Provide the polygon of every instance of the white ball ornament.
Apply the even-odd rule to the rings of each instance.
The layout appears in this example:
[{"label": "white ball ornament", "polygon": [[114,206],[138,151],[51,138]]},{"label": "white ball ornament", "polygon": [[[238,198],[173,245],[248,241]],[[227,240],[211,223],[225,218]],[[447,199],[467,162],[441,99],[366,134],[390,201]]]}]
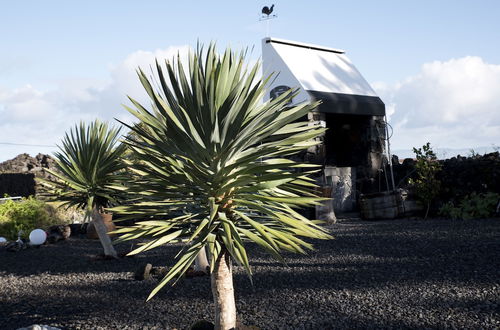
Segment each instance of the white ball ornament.
[{"label": "white ball ornament", "polygon": [[30,232],[29,239],[31,245],[40,245],[44,243],[47,237],[47,235],[45,231],[41,229],[36,229]]},{"label": "white ball ornament", "polygon": [[0,243],[4,243],[8,241],[7,240],[5,237],[0,237]]}]

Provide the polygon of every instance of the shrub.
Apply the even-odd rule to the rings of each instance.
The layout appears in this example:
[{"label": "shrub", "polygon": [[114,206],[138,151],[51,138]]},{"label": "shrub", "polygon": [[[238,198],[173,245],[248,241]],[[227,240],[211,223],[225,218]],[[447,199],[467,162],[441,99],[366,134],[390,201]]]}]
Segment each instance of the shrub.
[{"label": "shrub", "polygon": [[11,200],[9,200],[4,203],[0,204],[0,235],[12,240],[16,239],[19,231],[23,231],[22,237],[26,238],[33,229],[39,228],[46,229],[52,225],[61,223],[60,219],[57,215],[57,211],[51,206],[30,196],[29,198],[24,198],[18,202]]},{"label": "shrub", "polygon": [[414,187],[416,197],[426,208],[426,210],[424,218],[427,218],[431,203],[439,193],[441,182],[437,179],[437,175],[441,170],[441,166],[437,159],[436,155],[432,149],[428,141],[422,148],[412,148],[416,156],[416,162],[415,166],[416,172],[416,179],[410,179],[409,183]]},{"label": "shrub", "polygon": [[49,206],[48,210],[51,217],[57,218],[64,222],[64,224],[82,223],[85,222],[85,210],[80,209],[76,207],[69,207],[65,206],[60,202],[45,202]]},{"label": "shrub", "polygon": [[462,219],[464,220],[486,218],[491,217],[495,214],[497,205],[500,198],[500,194],[491,192],[482,194],[478,194],[474,192],[463,199],[455,206],[453,202],[449,202],[443,205],[439,210],[440,215],[454,219]]}]

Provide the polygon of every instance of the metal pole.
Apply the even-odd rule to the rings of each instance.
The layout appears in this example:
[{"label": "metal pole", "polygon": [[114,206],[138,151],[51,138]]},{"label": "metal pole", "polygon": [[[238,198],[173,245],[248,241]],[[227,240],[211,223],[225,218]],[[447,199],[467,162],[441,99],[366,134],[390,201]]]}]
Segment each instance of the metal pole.
[{"label": "metal pole", "polygon": [[392,186],[393,190],[396,190],[394,178],[392,162],[392,158],[390,150],[390,140],[388,130],[388,126],[387,117],[385,114],[384,118],[385,122],[385,126],[387,146],[387,153],[390,170],[391,174],[391,178]]}]

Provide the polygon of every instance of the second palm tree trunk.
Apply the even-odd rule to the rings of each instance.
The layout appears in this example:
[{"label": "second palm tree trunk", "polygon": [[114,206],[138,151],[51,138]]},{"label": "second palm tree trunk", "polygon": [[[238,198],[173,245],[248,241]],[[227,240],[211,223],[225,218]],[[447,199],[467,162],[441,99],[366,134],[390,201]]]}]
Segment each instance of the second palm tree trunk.
[{"label": "second palm tree trunk", "polygon": [[211,284],[215,307],[215,329],[220,330],[236,329],[236,311],[233,282],[231,259],[230,255],[226,249],[224,248],[221,252],[215,264],[214,270],[211,275]]},{"label": "second palm tree trunk", "polygon": [[204,272],[205,274],[209,274],[210,268],[209,262],[207,257],[206,248],[202,248],[198,254],[195,260],[194,271],[199,272]]},{"label": "second palm tree trunk", "polygon": [[98,207],[94,207],[92,211],[92,217],[96,231],[102,246],[103,246],[105,256],[110,256],[117,259],[117,254],[113,246],[110,238],[107,233],[107,229],[101,216],[97,208]]}]

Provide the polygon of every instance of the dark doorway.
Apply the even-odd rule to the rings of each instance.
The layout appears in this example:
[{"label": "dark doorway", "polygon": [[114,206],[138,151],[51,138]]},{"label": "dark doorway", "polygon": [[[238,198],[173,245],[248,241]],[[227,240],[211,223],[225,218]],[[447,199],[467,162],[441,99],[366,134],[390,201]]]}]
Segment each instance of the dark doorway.
[{"label": "dark doorway", "polygon": [[370,150],[370,141],[369,137],[370,125],[370,116],[338,114],[332,114],[326,113],[326,126],[328,129],[326,133],[324,142],[326,154],[326,164],[341,167],[349,167],[364,166],[368,165],[368,158]]}]

